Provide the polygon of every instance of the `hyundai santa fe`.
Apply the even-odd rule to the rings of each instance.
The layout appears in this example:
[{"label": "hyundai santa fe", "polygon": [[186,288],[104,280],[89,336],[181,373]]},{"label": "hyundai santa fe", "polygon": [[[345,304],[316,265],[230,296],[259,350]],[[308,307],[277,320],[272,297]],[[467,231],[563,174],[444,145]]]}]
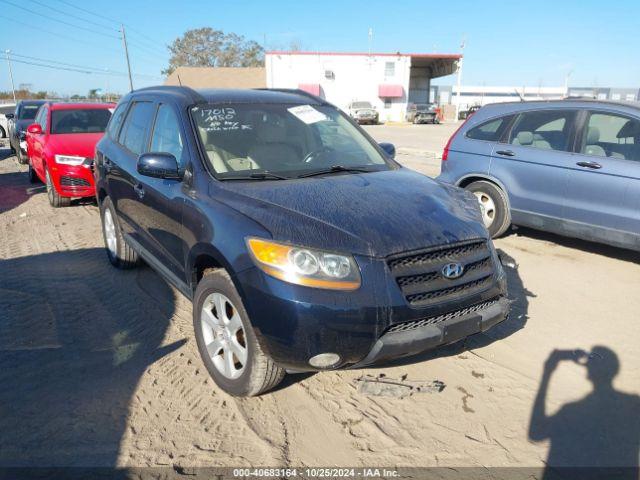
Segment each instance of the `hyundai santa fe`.
[{"label": "hyundai santa fe", "polygon": [[376,144],[352,119],[324,100],[298,90],[194,90],[184,87],[152,87],[132,92],[121,100],[96,151],[95,180],[107,255],[114,267],[133,268],[141,258],[192,301],[195,339],[204,364],[219,387],[236,396],[255,395],[275,387],[288,372],[361,367],[454,342],[487,329],[505,319],[508,309],[505,275],[480,214],[475,197],[461,189],[443,185],[396,164],[391,144]]},{"label": "hyundai santa fe", "polygon": [[442,170],[438,180],[467,189],[475,194],[480,202],[485,224],[494,237],[503,234],[512,224],[640,251],[640,109],[637,104],[580,99],[570,100],[523,102],[487,105],[478,110],[450,139],[443,155]]}]

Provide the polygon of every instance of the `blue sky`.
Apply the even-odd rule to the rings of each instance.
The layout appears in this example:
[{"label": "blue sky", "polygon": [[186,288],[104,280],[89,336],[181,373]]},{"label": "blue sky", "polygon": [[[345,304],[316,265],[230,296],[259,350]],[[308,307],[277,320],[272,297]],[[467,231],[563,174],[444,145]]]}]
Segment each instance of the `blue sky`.
[{"label": "blue sky", "polygon": [[[619,0],[615,2],[565,0],[514,2],[493,0],[475,1],[341,1],[325,0],[307,1],[144,0],[0,0],[0,50],[9,49],[23,61],[41,63],[41,58],[102,71],[125,72],[126,68],[121,42],[117,39],[117,20],[125,23],[131,44],[131,58],[136,88],[162,82],[161,73],[169,57],[165,46],[188,29],[207,26],[244,35],[261,43],[266,39],[267,48],[285,48],[294,40],[306,50],[335,51],[366,51],[368,47],[368,28],[374,29],[373,50],[383,52],[458,52],[462,38],[466,37],[463,83],[477,85],[562,86],[567,73],[571,71],[570,86],[640,87],[640,63],[636,60],[640,47],[640,2],[636,0]],[[58,71],[32,65],[13,63],[15,84],[31,84],[34,90],[49,90],[64,94],[85,93],[93,87],[122,92],[129,90],[125,76]],[[0,65],[0,90],[10,89],[7,66],[4,60]],[[436,83],[453,84],[455,77],[445,77]],[[98,17],[73,7],[75,6],[98,13]]]}]

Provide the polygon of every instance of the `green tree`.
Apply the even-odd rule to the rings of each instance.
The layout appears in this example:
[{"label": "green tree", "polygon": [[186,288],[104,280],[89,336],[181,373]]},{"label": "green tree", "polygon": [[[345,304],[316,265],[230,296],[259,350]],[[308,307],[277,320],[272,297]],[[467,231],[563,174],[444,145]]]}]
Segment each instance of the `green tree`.
[{"label": "green tree", "polygon": [[245,37],[234,33],[226,34],[222,31],[206,27],[186,31],[182,36],[178,38],[168,47],[171,54],[168,67],[162,74],[170,74],[179,66],[202,67],[249,67],[262,66],[264,62],[264,51],[261,45],[254,41],[245,39]]}]

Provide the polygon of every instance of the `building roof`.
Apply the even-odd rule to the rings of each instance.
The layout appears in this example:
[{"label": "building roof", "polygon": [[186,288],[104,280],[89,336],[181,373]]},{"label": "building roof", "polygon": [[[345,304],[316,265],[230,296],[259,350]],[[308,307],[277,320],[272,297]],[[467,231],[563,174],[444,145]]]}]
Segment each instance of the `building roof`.
[{"label": "building roof", "polygon": [[384,52],[386,53],[366,52],[327,52],[305,51],[267,51],[265,55],[309,55],[332,56],[395,56],[430,59],[458,59],[462,58],[462,54],[451,54],[429,53],[404,53],[398,52],[394,53]]},{"label": "building roof", "polygon": [[457,71],[458,61],[462,58],[462,54],[436,53],[404,53],[398,52],[394,53],[366,52],[324,52],[302,51],[267,51],[266,56],[355,56],[378,57],[397,57],[410,58],[412,68],[423,68],[428,70],[430,78],[435,78],[452,74]]},{"label": "building roof", "polygon": [[194,88],[266,88],[266,71],[264,67],[178,67],[175,71],[170,74],[165,81],[165,85],[179,85],[188,86]]}]

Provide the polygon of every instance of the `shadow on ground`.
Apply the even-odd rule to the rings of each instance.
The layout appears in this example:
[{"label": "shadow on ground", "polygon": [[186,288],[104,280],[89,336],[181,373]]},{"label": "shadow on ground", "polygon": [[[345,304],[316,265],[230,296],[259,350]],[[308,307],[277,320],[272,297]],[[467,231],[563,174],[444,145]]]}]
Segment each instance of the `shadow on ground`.
[{"label": "shadow on ground", "polygon": [[[185,340],[166,345],[161,344],[174,310],[174,292],[160,277],[144,267],[130,271],[117,271],[108,262],[103,249],[93,248],[43,254],[0,261],[0,419],[0,467],[99,466],[114,466],[118,457],[120,442],[126,427],[130,401],[140,378],[150,365],[183,345]],[[153,300],[144,291],[154,291]]]},{"label": "shadow on ground", "polygon": [[[603,346],[596,346],[590,352],[554,350],[546,361],[542,378],[532,411],[529,429],[529,438],[534,441],[550,440],[550,446],[544,476],[544,480],[570,478],[592,479],[599,478],[613,478],[623,480],[639,480],[638,464],[640,452],[640,397],[615,390],[612,383],[620,368],[619,359],[613,350]],[[554,414],[547,414],[546,398],[552,374],[561,361],[571,361],[584,366],[587,377],[593,385],[593,390],[582,399],[564,405]]]},{"label": "shadow on ground", "polygon": [[568,248],[580,250],[584,252],[601,255],[620,260],[633,262],[637,263],[640,262],[640,253],[634,251],[574,238],[566,237],[552,233],[527,228],[523,227],[519,227],[516,231],[512,231],[511,235],[520,235],[525,237],[543,241],[551,242],[562,246]]}]

